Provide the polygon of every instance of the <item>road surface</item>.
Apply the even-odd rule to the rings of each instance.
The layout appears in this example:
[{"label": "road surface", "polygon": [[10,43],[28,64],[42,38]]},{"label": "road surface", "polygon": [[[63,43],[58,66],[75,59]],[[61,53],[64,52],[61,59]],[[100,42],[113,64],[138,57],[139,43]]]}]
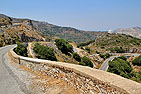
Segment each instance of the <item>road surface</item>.
[{"label": "road surface", "polygon": [[108,67],[109,60],[110,61],[111,61],[116,57],[120,57],[118,56],[113,56],[105,60],[101,67],[100,66],[100,70],[107,71]]},{"label": "road surface", "polygon": [[[121,57],[119,56],[113,56],[105,60],[101,67],[98,69],[105,71],[107,71],[108,67],[109,60],[110,61],[111,61],[116,57]],[[134,56],[139,56],[141,54],[132,54],[128,55],[124,55],[125,57]]]},{"label": "road surface", "polygon": [[28,90],[24,84],[24,83],[21,82],[18,78],[12,71],[8,65],[7,63],[9,63],[8,51],[12,48],[14,47],[14,45],[12,46],[8,46],[0,48],[0,94],[30,94]]}]

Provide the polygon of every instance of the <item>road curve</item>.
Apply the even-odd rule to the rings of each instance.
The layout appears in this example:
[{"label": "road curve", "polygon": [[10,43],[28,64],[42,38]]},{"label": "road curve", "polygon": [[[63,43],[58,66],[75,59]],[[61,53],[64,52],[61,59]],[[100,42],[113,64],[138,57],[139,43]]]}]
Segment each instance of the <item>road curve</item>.
[{"label": "road curve", "polygon": [[0,50],[0,94],[30,94],[28,90],[24,84],[24,83],[21,82],[18,78],[12,71],[8,66],[7,63],[9,63],[9,59],[8,54],[7,56],[9,50],[15,46],[13,45],[11,46],[1,47]]},{"label": "road curve", "polygon": [[[109,63],[109,61],[112,61],[113,59],[117,57],[120,57],[120,56],[113,56],[105,60],[101,67],[99,68],[100,70],[107,71],[108,68],[108,63]],[[134,53],[134,54],[127,55],[127,56],[139,56],[140,54],[136,54]],[[125,56],[126,56],[126,55]]]},{"label": "road curve", "polygon": [[115,57],[119,57],[117,56],[113,56],[105,60],[101,67],[100,66],[100,70],[107,71],[108,67],[109,60],[110,61],[112,61]]}]

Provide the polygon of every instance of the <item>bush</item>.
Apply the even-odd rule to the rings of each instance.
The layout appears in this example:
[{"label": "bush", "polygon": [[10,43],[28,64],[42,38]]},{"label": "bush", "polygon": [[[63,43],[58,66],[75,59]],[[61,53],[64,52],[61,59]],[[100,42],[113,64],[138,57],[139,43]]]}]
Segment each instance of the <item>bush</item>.
[{"label": "bush", "polygon": [[98,51],[95,52],[98,54],[100,54],[100,52]]},{"label": "bush", "polygon": [[104,57],[105,58],[109,58],[110,56],[109,52],[108,54],[107,52]]},{"label": "bush", "polygon": [[117,58],[113,59],[115,60],[109,62],[109,66],[108,71],[119,75],[126,78],[133,80],[138,82],[141,81],[141,72],[134,72],[129,62],[125,61],[125,58],[121,57]]},{"label": "bush", "polygon": [[82,56],[81,62],[79,64],[84,66],[88,66],[93,68],[93,64],[90,60],[90,59],[85,56],[83,58]]},{"label": "bush", "polygon": [[103,54],[99,54],[100,57],[103,58],[104,58],[104,55]]},{"label": "bush", "polygon": [[119,56],[121,57],[117,57],[119,58],[126,61],[128,59],[124,56]]},{"label": "bush", "polygon": [[75,52],[74,54],[73,52],[73,58],[79,62],[81,61],[81,57]]},{"label": "bush", "polygon": [[17,42],[17,46],[14,50],[16,54],[27,57],[28,56],[27,51],[27,49],[25,45],[19,42]]},{"label": "bush", "polygon": [[133,60],[132,63],[134,65],[136,65],[141,66],[141,54],[140,56]]},{"label": "bush", "polygon": [[73,51],[73,46],[69,44],[66,40],[62,39],[56,39],[55,42],[57,43],[55,43],[59,50],[61,50],[61,52],[65,54],[69,54],[69,52],[72,53]]},{"label": "bush", "polygon": [[34,52],[38,54],[38,58],[40,59],[44,59],[48,60],[57,61],[54,51],[54,50],[46,46],[40,45],[39,43],[35,43],[33,50]]},{"label": "bush", "polygon": [[77,48],[78,47],[86,46],[94,42],[96,41],[94,40],[90,40],[90,41],[78,44]]},{"label": "bush", "polygon": [[103,46],[99,47],[102,49],[105,49],[105,47]]},{"label": "bush", "polygon": [[112,52],[121,53],[125,53],[125,50],[121,47],[117,47],[113,48],[109,48],[109,50]]},{"label": "bush", "polygon": [[104,54],[99,54],[100,57],[104,59],[111,57],[110,56],[110,54],[108,53]]},{"label": "bush", "polygon": [[90,52],[90,48],[86,47],[85,49],[89,54]]},{"label": "bush", "polygon": [[118,53],[124,53],[125,51],[122,47],[118,48],[117,46],[115,49],[114,47],[114,51],[116,51]]}]

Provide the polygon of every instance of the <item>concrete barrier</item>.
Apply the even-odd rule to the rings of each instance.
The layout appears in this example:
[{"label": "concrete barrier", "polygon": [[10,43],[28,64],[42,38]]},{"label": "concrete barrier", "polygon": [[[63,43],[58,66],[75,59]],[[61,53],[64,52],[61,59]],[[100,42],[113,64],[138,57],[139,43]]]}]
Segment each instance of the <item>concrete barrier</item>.
[{"label": "concrete barrier", "polygon": [[70,64],[62,62],[58,62],[46,60],[36,59],[25,57],[20,56],[18,55],[11,49],[10,51],[11,57],[14,62],[19,63],[19,64],[29,68],[30,69],[36,72],[38,72],[45,75],[50,76],[59,80],[63,80],[67,82],[69,86],[70,85],[72,86],[77,90],[78,90],[84,94],[122,94],[141,94],[141,84],[136,82],[122,77],[115,74],[114,74],[99,70],[90,68],[90,67],[83,66],[72,64]]}]

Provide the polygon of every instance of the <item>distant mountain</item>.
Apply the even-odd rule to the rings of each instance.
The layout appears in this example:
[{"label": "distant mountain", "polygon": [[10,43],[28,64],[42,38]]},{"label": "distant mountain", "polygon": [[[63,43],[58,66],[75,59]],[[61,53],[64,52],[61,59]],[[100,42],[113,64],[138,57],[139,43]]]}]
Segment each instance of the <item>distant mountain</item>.
[{"label": "distant mountain", "polygon": [[116,33],[130,35],[141,39],[141,27],[134,27],[132,28],[126,28],[128,29],[121,28],[114,31]]},{"label": "distant mountain", "polygon": [[76,43],[85,42],[91,40],[93,40],[97,37],[104,33],[107,33],[105,32],[100,32],[88,31],[84,31],[80,30],[70,27],[64,27],[58,26],[51,24],[48,23],[46,22],[33,21],[32,19],[33,26],[37,28],[38,31],[45,35],[47,35],[51,37],[57,36],[58,37],[63,38],[70,41],[75,41]]},{"label": "distant mountain", "polygon": [[46,22],[42,22],[28,19],[20,19],[7,16],[3,14],[0,14],[0,30],[1,34],[3,32],[6,36],[11,37],[15,39],[16,38],[20,40],[22,40],[20,36],[22,36],[24,32],[24,35],[31,39],[29,39],[23,40],[26,41],[32,41],[32,39],[42,40],[43,39],[41,34],[48,36],[50,39],[57,38],[63,38],[69,41],[75,41],[76,43],[85,42],[87,41],[96,39],[99,36],[107,32],[102,32],[86,31],[80,30],[70,27],[63,27],[51,24]]}]

